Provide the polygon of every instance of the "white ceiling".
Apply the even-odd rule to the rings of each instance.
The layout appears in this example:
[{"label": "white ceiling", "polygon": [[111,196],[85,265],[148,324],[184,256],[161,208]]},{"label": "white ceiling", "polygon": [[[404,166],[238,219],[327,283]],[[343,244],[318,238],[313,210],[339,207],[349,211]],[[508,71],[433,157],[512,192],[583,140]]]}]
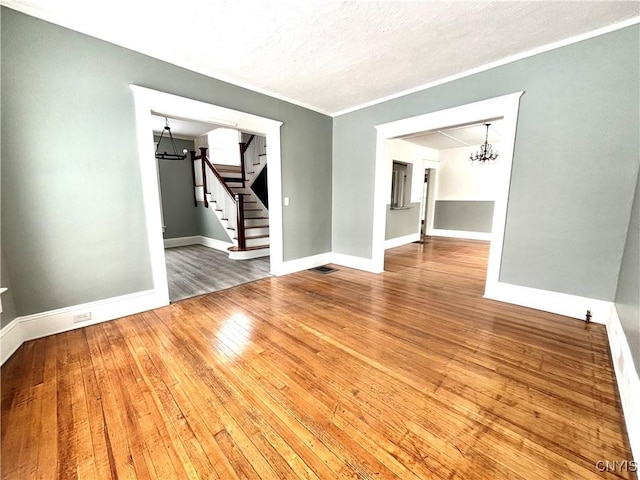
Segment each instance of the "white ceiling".
[{"label": "white ceiling", "polygon": [[190,139],[194,139],[211,131],[218,127],[218,125],[192,120],[179,119],[175,118],[156,115],[152,115],[152,127],[154,133],[159,134],[162,132],[165,126],[165,118],[169,119],[169,125],[172,135],[177,138]]},{"label": "white ceiling", "polygon": [[[487,131],[485,124],[478,124],[455,127],[434,131],[418,133],[402,137],[402,139],[415,144],[438,150],[444,150],[454,148],[477,146],[484,143]],[[493,144],[501,143],[501,136],[502,120],[495,120],[490,122],[488,139],[488,143]]]},{"label": "white ceiling", "polygon": [[6,6],[201,73],[293,101],[326,113],[334,113],[427,84],[558,41],[632,18],[640,15],[640,1],[439,1],[365,0],[359,1],[241,0],[111,0],[107,2],[80,0],[0,0]]}]

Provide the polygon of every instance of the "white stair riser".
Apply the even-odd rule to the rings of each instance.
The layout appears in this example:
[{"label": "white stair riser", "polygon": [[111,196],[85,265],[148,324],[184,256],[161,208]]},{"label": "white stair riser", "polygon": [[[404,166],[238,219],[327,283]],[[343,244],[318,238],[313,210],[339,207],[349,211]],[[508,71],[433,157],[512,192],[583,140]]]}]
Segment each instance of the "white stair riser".
[{"label": "white stair riser", "polygon": [[269,220],[258,218],[253,218],[245,217],[245,226],[254,226],[265,225],[268,221]]},{"label": "white stair riser", "polygon": [[260,210],[249,210],[248,212],[246,209],[244,213],[245,219],[266,216],[264,211]]},{"label": "white stair riser", "polygon": [[269,228],[270,227],[267,226],[260,228],[254,228],[246,229],[246,235],[249,236],[268,235],[269,233]]},{"label": "white stair riser", "polygon": [[241,260],[255,258],[265,257],[270,255],[270,251],[269,247],[264,249],[235,252],[229,252],[229,258],[233,260]]},{"label": "white stair riser", "polygon": [[252,239],[250,238],[246,239],[246,246],[249,247],[264,246],[268,246],[269,244],[269,237],[260,237],[262,238],[258,238]]}]

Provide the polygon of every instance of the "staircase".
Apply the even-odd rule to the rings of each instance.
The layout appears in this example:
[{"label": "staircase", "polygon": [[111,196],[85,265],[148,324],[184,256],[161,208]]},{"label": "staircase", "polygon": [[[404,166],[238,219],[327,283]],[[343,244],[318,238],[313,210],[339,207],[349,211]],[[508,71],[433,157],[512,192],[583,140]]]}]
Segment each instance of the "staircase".
[{"label": "staircase", "polygon": [[269,244],[269,211],[250,187],[267,163],[264,141],[264,137],[251,136],[246,143],[240,143],[242,166],[212,164],[206,156],[206,148],[200,148],[202,154],[198,156],[192,151],[192,159],[194,167],[194,179],[196,207],[198,201],[203,201],[205,207],[211,207],[232,240],[233,246],[228,249],[230,258],[236,260],[262,257],[270,255]]},{"label": "staircase", "polygon": [[242,179],[242,172],[240,166],[219,165],[214,164],[215,169],[219,172],[225,183],[235,195],[242,195],[243,199],[246,251],[254,253],[248,254],[241,254],[242,250],[238,245],[238,235],[235,228],[228,228],[227,230],[235,245],[230,248],[230,258],[254,258],[269,255],[269,214],[266,208],[251,189],[249,185],[249,177],[245,181],[245,185],[243,188]]}]

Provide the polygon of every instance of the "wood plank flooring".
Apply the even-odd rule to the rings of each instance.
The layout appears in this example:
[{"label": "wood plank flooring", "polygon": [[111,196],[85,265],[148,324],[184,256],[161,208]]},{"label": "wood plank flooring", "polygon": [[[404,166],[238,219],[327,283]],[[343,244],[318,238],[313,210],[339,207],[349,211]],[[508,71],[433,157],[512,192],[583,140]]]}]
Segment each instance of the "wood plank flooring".
[{"label": "wood plank flooring", "polygon": [[486,243],[434,238],[425,244],[411,244],[387,252],[385,274],[375,275],[344,268],[327,275],[307,271],[283,277],[275,277],[176,303],[172,306],[25,343],[2,368],[1,478],[169,479],[173,478],[268,479],[291,478],[316,479],[556,479],[637,478],[630,472],[597,472],[596,461],[631,460],[603,326],[482,299],[488,249]]},{"label": "wood plank flooring", "polygon": [[200,245],[165,248],[165,253],[170,301],[173,302],[200,295],[225,289],[271,276],[270,271],[270,258],[266,257],[244,260],[230,260],[227,253]]}]

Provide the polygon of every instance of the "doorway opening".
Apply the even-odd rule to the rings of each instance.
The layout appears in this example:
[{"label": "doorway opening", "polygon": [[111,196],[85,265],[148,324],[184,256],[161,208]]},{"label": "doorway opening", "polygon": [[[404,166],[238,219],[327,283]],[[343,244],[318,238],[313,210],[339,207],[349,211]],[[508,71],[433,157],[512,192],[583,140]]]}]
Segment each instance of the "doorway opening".
[{"label": "doorway opening", "polygon": [[[479,124],[488,120],[501,119],[503,124],[500,160],[503,164],[505,174],[497,187],[491,222],[490,244],[485,289],[485,293],[498,282],[500,268],[502,257],[502,250],[513,155],[519,100],[524,91],[511,94],[384,124],[376,126],[377,132],[376,159],[376,172],[374,190],[374,211],[372,245],[372,253],[373,271],[383,272],[384,268],[385,236],[392,171],[392,167],[387,150],[388,141],[417,134],[467,125]],[[427,215],[427,226],[424,231],[429,232],[428,225],[434,220]],[[420,234],[419,222],[416,227],[416,234]]]},{"label": "doorway opening", "polygon": [[[153,114],[152,120],[160,189],[162,225],[170,302],[221,290],[271,276],[269,257],[269,222],[267,169],[268,161],[266,137],[247,133],[225,126]],[[209,165],[202,159],[194,161],[192,152],[199,152],[205,147]],[[231,195],[242,195],[242,225],[237,217],[239,206]],[[240,248],[239,227],[244,235],[244,248]]]},{"label": "doorway opening", "polygon": [[[265,174],[268,187],[269,221],[269,262],[271,272],[280,269],[283,262],[282,239],[281,163],[280,134],[281,122],[234,110],[133,85],[131,85],[134,95],[139,157],[152,273],[154,290],[162,305],[166,305],[170,302],[163,234],[163,216],[158,163],[155,160],[155,151],[154,136],[149,134],[153,131],[153,115],[228,128],[247,134],[263,137],[269,148],[269,167]],[[199,193],[191,188],[191,195]],[[202,188],[202,201],[204,201],[204,188]]]}]

